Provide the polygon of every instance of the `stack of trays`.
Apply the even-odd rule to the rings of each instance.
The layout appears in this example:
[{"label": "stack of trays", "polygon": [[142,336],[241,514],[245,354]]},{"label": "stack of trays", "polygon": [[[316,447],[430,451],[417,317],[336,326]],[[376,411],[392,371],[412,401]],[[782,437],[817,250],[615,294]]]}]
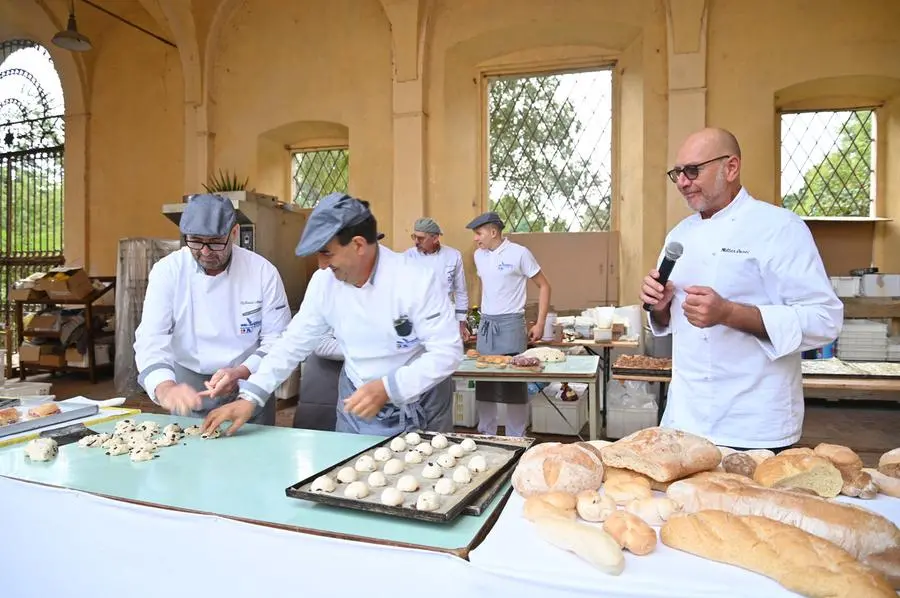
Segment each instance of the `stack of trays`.
[{"label": "stack of trays", "polygon": [[888,326],[884,323],[870,320],[854,319],[845,319],[843,323],[843,329],[837,341],[837,357],[842,360],[853,361],[886,361],[888,357]]},{"label": "stack of trays", "polygon": [[900,362],[900,337],[891,337],[888,342],[887,351],[887,360],[891,362]]}]

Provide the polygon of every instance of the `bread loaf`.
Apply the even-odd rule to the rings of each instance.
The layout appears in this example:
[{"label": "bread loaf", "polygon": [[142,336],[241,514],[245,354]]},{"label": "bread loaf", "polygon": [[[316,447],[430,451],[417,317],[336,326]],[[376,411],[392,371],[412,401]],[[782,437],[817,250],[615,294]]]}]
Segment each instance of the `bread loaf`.
[{"label": "bread loaf", "polygon": [[738,452],[727,456],[723,458],[722,465],[725,472],[741,475],[749,478],[753,478],[754,473],[758,465],[756,460],[748,454]]},{"label": "bread loaf", "polygon": [[606,532],[598,527],[558,518],[539,518],[534,523],[538,535],[544,540],[557,547],[571,552],[605,573],[612,575],[619,575],[624,570],[625,562],[624,555],[618,543]]},{"label": "bread loaf", "polygon": [[861,470],[863,466],[861,458],[851,449],[845,446],[825,443],[821,443],[815,447],[814,452],[817,455],[829,459],[842,474],[848,479]]},{"label": "bread loaf", "polygon": [[564,444],[553,442],[548,442],[533,446],[522,455],[512,475],[512,485],[519,494],[525,498],[552,491],[561,491],[574,495],[583,490],[598,490],[602,484],[604,470],[599,450],[590,444],[583,442]]},{"label": "bread loaf", "polygon": [[879,460],[878,469],[883,474],[896,478],[900,478],[900,448],[896,448],[882,455]]},{"label": "bread loaf", "polygon": [[864,508],[781,489],[767,488],[745,479],[710,476],[681,480],[672,484],[666,495],[680,505],[685,512],[694,513],[704,510],[721,510],[737,515],[761,516],[797,527],[823,539],[832,542],[859,559],[886,551],[900,546],[900,529],[886,518]]},{"label": "bread loaf", "polygon": [[655,549],[657,544],[657,538],[655,530],[637,516],[625,511],[617,511],[609,516],[604,522],[603,529],[615,539],[621,547],[637,555],[647,555]]},{"label": "bread loaf", "polygon": [[806,447],[797,447],[783,450],[777,455],[805,455],[807,456],[815,454],[814,450],[810,448]]},{"label": "bread loaf", "polygon": [[551,492],[533,496],[525,500],[523,507],[523,516],[530,521],[534,521],[542,517],[558,517],[566,519],[575,519],[576,515],[576,498],[572,495],[560,492]]},{"label": "bread loaf", "polygon": [[637,480],[613,479],[605,483],[603,487],[604,494],[612,499],[618,505],[624,505],[634,500],[650,498],[652,495],[652,491],[649,485]]},{"label": "bread loaf", "polygon": [[659,482],[669,482],[697,472],[714,469],[721,462],[721,454],[714,444],[701,437],[678,430],[659,427],[652,427],[637,431],[602,449],[601,454],[605,466],[627,469],[641,473]]},{"label": "bread loaf", "polygon": [[759,464],[756,469],[752,479],[763,486],[781,488],[803,488],[812,490],[822,497],[833,498],[839,494],[843,485],[843,479],[840,472],[828,459],[814,455],[791,454],[787,455],[780,454]]},{"label": "bread loaf", "polygon": [[880,493],[896,498],[900,498],[900,479],[889,476],[882,473],[877,470],[868,468],[864,468],[862,471],[870,476],[877,487]]},{"label": "bread loaf", "polygon": [[895,588],[900,588],[900,548],[886,551],[875,555],[871,555],[865,558],[862,562],[883,574],[890,585]]},{"label": "bread loaf", "polygon": [[672,517],[661,529],[660,536],[663,543],[673,548],[712,560],[737,566],[767,576],[792,591],[812,598],[897,598],[895,593],[882,575],[860,563],[850,554],[831,543],[793,526],[759,516],[737,516],[721,511],[709,510],[694,514],[679,514]]},{"label": "bread loaf", "polygon": [[584,520],[590,522],[601,522],[615,512],[617,508],[616,504],[610,496],[603,495],[596,491],[586,490],[578,494],[576,498],[576,510],[579,517]]},{"label": "bread loaf", "polygon": [[670,482],[658,482],[643,474],[626,469],[608,467],[604,467],[604,482],[615,480],[625,479],[635,481],[642,483],[646,482],[652,490],[663,492],[664,493]]},{"label": "bread loaf", "polygon": [[680,506],[676,502],[671,499],[662,497],[654,497],[632,501],[626,505],[626,511],[635,515],[651,526],[660,526],[674,514],[680,510]]}]

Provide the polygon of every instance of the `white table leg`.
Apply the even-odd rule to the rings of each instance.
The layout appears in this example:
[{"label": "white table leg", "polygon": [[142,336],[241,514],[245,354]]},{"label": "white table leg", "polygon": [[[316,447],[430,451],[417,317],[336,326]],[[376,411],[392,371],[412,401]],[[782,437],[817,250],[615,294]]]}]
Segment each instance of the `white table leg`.
[{"label": "white table leg", "polygon": [[588,404],[589,408],[589,436],[590,440],[599,440],[599,432],[598,427],[600,411],[600,397],[598,391],[598,385],[595,378],[589,385],[588,383],[589,400]]}]

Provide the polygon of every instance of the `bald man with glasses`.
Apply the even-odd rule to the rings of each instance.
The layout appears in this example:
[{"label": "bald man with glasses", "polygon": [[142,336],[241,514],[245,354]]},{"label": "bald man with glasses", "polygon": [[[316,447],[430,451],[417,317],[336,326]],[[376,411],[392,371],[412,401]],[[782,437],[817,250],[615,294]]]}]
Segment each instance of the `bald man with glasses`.
[{"label": "bald man with glasses", "polygon": [[[206,194],[191,197],[178,224],[186,246],[156,263],[150,272],[141,321],[136,331],[134,348],[139,382],[152,400],[168,411],[181,415],[203,417],[214,408],[232,401],[237,397],[237,382],[255,372],[266,353],[290,322],[291,314],[281,278],[275,266],[261,256],[234,244],[238,231],[237,216],[231,201],[219,196]],[[275,425],[275,401],[271,401],[253,414],[252,423]]]},{"label": "bald man with glasses", "polygon": [[684,249],[665,285],[660,284],[658,270],[653,270],[643,279],[640,300],[650,306],[649,323],[654,336],[673,335],[673,373],[662,425],[704,436],[719,445],[737,449],[764,448],[778,452],[796,443],[801,438],[804,410],[800,353],[829,344],[837,338],[843,322],[843,303],[836,297],[809,229],[800,217],[785,209],[753,198],[740,182],[741,151],[735,136],[723,129],[704,129],[690,136],[678,151],[676,164],[667,174],[694,213],[682,221],[667,236],[665,245],[678,241]]}]

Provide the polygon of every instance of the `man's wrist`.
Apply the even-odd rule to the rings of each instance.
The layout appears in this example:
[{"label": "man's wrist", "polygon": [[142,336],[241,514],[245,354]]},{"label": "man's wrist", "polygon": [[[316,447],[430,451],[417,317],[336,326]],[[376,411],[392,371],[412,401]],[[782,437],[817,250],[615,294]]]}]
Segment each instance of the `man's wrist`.
[{"label": "man's wrist", "polygon": [[249,369],[246,365],[239,365],[233,369],[233,375],[238,379],[246,380],[250,377],[251,373]]}]

